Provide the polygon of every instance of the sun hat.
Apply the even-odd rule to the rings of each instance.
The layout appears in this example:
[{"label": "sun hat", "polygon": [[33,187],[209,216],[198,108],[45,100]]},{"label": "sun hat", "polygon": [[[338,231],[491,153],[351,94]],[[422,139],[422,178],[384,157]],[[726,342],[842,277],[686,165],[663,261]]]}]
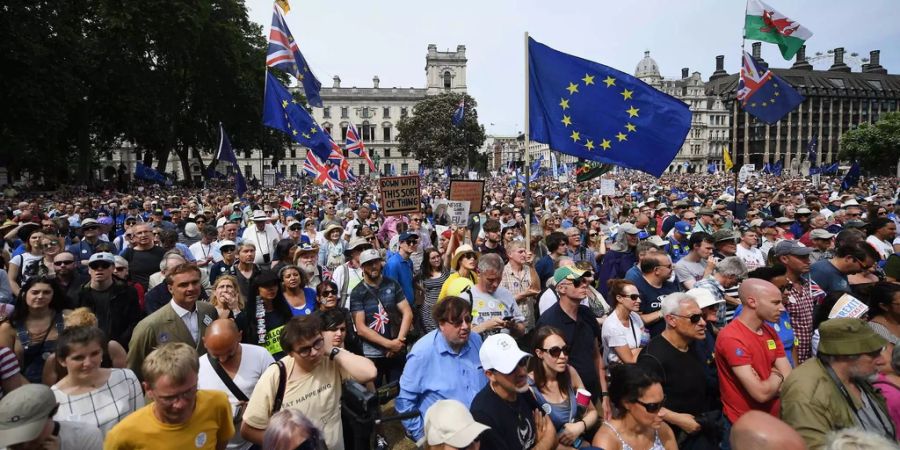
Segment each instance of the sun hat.
[{"label": "sun hat", "polygon": [[818,352],[827,355],[858,355],[878,351],[886,345],[887,341],[866,325],[866,321],[856,318],[835,318],[823,322],[819,328],[820,341],[818,347]]},{"label": "sun hat", "polygon": [[460,245],[455,251],[451,259],[451,268],[455,270],[457,267],[459,259],[465,254],[470,253],[474,253],[477,259],[479,255],[470,244]]},{"label": "sun hat", "polygon": [[702,288],[693,288],[685,292],[686,294],[694,298],[697,303],[699,308],[701,309],[718,304],[724,303],[724,299],[716,298],[709,290]]},{"label": "sun hat", "polygon": [[777,257],[789,255],[800,256],[806,256],[812,253],[813,249],[805,246],[797,240],[784,240],[779,242],[773,247],[774,255]]}]

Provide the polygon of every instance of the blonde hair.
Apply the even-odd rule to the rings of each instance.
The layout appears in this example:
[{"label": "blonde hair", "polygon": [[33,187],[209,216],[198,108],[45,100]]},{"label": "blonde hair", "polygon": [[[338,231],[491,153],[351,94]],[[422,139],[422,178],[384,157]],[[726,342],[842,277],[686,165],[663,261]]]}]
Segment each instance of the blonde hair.
[{"label": "blonde hair", "polygon": [[238,307],[238,309],[243,310],[246,302],[244,297],[242,294],[236,277],[231,275],[220,275],[213,284],[212,289],[213,293],[209,300],[212,305],[217,307],[222,306],[218,298],[216,297],[215,290],[223,281],[231,283],[236,292]]},{"label": "blonde hair", "polygon": [[87,307],[80,307],[73,310],[64,316],[64,328],[67,328],[81,326],[96,327],[98,324],[98,320],[95,314]]},{"label": "blonde hair", "polygon": [[184,343],[168,343],[162,345],[150,353],[145,359],[142,365],[142,373],[145,381],[152,387],[156,380],[163,376],[170,376],[175,384],[183,383],[191,373],[197,374],[199,370],[199,356],[194,348]]}]

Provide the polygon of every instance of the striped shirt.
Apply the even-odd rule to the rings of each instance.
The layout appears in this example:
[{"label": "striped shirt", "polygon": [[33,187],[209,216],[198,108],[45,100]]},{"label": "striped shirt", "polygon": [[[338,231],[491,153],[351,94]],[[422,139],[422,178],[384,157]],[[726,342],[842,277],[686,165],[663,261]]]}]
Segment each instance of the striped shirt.
[{"label": "striped shirt", "polygon": [[75,395],[70,395],[63,392],[55,385],[51,388],[59,404],[59,409],[53,419],[60,420],[87,423],[98,427],[104,435],[125,417],[144,406],[144,398],[140,383],[133,372],[128,369],[110,369],[110,375],[105,383],[93,391]]}]

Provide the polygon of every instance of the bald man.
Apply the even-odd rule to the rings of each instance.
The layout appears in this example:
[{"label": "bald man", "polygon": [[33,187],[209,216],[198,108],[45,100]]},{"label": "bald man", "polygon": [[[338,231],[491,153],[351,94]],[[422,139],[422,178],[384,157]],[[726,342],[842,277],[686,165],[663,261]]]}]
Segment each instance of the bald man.
[{"label": "bald man", "polygon": [[[212,322],[202,338],[207,351],[206,355],[200,357],[200,366],[198,384],[198,389],[217,390],[226,393],[232,406],[236,427],[240,426],[244,408],[259,378],[265,370],[274,360],[268,351],[263,347],[241,343],[242,333],[232,319],[219,319]],[[229,442],[227,449],[248,449],[252,444],[241,437],[237,432]]]},{"label": "bald man", "polygon": [[745,414],[733,425],[730,436],[731,450],[805,450],[806,446],[801,436],[792,428],[782,421],[768,414],[758,411],[750,411]]},{"label": "bald man", "polygon": [[743,415],[752,410],[763,411],[777,417],[779,413],[779,390],[791,370],[781,341],[776,332],[767,322],[776,322],[784,308],[781,292],[773,283],[759,279],[749,279],[742,282],[738,295],[744,307],[740,315],[720,331],[715,345],[716,363],[720,380],[720,390],[724,413],[729,424],[733,424]]}]

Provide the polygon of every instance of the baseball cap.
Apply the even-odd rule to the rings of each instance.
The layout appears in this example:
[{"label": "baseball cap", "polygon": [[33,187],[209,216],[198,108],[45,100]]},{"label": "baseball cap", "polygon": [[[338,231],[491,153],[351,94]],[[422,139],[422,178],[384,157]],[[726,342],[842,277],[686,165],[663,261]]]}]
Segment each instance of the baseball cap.
[{"label": "baseball cap", "polygon": [[626,222],[619,227],[619,231],[623,232],[627,234],[638,234],[642,231],[639,229],[634,225]]},{"label": "baseball cap", "polygon": [[653,235],[646,239],[645,241],[650,243],[658,247],[662,247],[666,246],[670,243],[657,235]]},{"label": "baseball cap", "polygon": [[770,220],[766,220],[761,223],[761,228],[771,228],[775,226],[775,222]]},{"label": "baseball cap", "polygon": [[817,352],[829,355],[858,355],[877,351],[885,346],[887,341],[872,330],[863,320],[856,318],[834,318],[821,323],[819,330],[820,339]]},{"label": "baseball cap", "polygon": [[690,233],[691,229],[691,225],[688,222],[684,221],[679,221],[675,223],[674,227],[676,231],[682,234],[686,234]]},{"label": "baseball cap", "polygon": [[530,355],[520,349],[515,341],[510,335],[503,333],[499,333],[487,337],[482,344],[479,354],[483,369],[486,370],[495,370],[504,374],[509,374],[513,372],[520,361]]},{"label": "baseball cap", "polygon": [[813,212],[811,210],[805,207],[801,207],[794,213],[797,215],[809,215]]},{"label": "baseball cap", "polygon": [[455,448],[465,448],[472,444],[480,435],[490,427],[475,421],[468,409],[460,401],[447,399],[435,402],[426,412],[424,422],[425,443],[431,446],[446,444]]},{"label": "baseball cap", "polygon": [[232,247],[232,248],[236,247],[236,243],[230,240],[224,240],[219,243],[219,247],[220,251],[224,248],[228,247]]},{"label": "baseball cap", "polygon": [[830,239],[836,235],[831,233],[824,229],[813,229],[810,233],[810,239]]},{"label": "baseball cap", "polygon": [[761,219],[757,219],[750,220],[749,225],[751,227],[759,227],[763,225],[764,223],[765,222]]},{"label": "baseball cap", "polygon": [[791,224],[795,221],[794,220],[784,216],[782,216],[775,219],[776,224]]},{"label": "baseball cap", "polygon": [[718,304],[724,303],[724,299],[720,299],[715,297],[709,290],[702,288],[693,288],[685,292],[686,294],[694,298],[701,309]]},{"label": "baseball cap", "polygon": [[108,252],[98,252],[100,253],[95,253],[90,257],[88,265],[90,266],[96,262],[103,262],[108,263],[114,265],[115,263],[115,256]]},{"label": "baseball cap", "polygon": [[362,265],[375,260],[379,260],[383,259],[381,255],[377,250],[373,249],[367,249],[362,252],[360,256],[360,264]]},{"label": "baseball cap", "polygon": [[43,430],[51,414],[58,404],[54,395],[48,386],[41,384],[27,384],[7,393],[0,401],[0,447],[6,447],[34,440]]},{"label": "baseball cap", "polygon": [[844,223],[844,227],[847,228],[865,228],[868,224],[864,221],[856,219],[853,219],[848,221]]},{"label": "baseball cap", "polygon": [[809,255],[814,249],[805,246],[797,240],[784,240],[777,243],[773,248],[775,257],[788,255],[801,256]]},{"label": "baseball cap", "polygon": [[566,279],[571,280],[576,280],[584,275],[585,271],[579,269],[574,267],[561,267],[556,269],[554,273],[554,281],[558,283]]},{"label": "baseball cap", "polygon": [[414,233],[404,232],[399,235],[398,240],[400,242],[405,242],[411,240],[418,240],[419,236],[418,235]]},{"label": "baseball cap", "polygon": [[92,225],[96,226],[100,224],[99,223],[98,221],[92,218],[87,218],[82,221],[81,227],[84,228]]}]

